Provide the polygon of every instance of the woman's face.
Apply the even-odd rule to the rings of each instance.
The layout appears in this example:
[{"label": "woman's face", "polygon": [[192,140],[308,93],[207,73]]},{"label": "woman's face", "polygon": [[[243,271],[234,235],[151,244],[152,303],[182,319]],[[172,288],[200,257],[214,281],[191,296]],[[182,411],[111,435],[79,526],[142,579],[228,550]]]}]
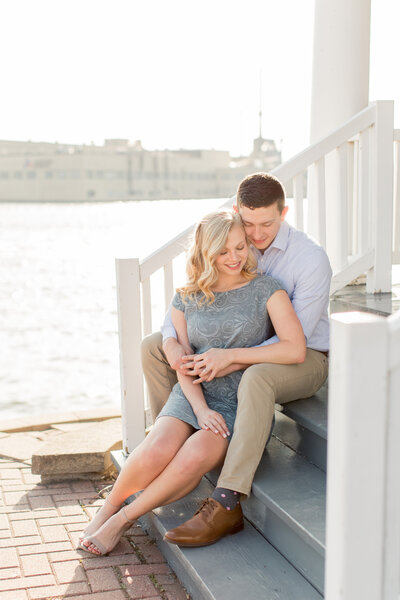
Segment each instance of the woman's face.
[{"label": "woman's face", "polygon": [[247,260],[249,249],[246,240],[244,229],[242,227],[235,225],[231,230],[228,235],[225,246],[217,256],[215,262],[215,266],[220,274],[238,275],[243,268]]}]

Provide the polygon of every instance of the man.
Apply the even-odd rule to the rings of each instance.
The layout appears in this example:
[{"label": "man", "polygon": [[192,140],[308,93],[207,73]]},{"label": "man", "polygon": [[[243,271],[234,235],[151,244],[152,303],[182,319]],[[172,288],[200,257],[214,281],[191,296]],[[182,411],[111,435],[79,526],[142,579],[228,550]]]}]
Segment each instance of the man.
[{"label": "man", "polygon": [[[199,511],[184,524],[166,533],[165,540],[184,546],[201,546],[213,543],[225,535],[240,530],[243,524],[243,516],[239,498],[249,495],[253,478],[269,436],[273,419],[275,402],[282,404],[314,395],[325,381],[328,373],[329,326],[328,315],[329,292],[332,273],[326,252],[305,234],[289,226],[285,221],[288,208],[285,204],[285,193],[280,181],[267,173],[257,173],[247,177],[240,183],[237,193],[237,207],[258,262],[258,270],[279,279],[287,291],[303,329],[307,346],[306,358],[301,364],[283,365],[265,363],[252,365],[245,370],[238,391],[238,408],[233,434],[216,488],[211,498],[206,499]],[[174,369],[208,380],[207,357],[185,357],[186,351],[178,344],[174,329],[167,314],[163,329],[163,352],[159,333],[144,339],[142,357],[153,419],[157,416],[176,380]],[[235,364],[221,364],[216,376],[221,376],[246,366]],[[275,335],[263,343],[266,345],[276,343],[279,339]]]}]

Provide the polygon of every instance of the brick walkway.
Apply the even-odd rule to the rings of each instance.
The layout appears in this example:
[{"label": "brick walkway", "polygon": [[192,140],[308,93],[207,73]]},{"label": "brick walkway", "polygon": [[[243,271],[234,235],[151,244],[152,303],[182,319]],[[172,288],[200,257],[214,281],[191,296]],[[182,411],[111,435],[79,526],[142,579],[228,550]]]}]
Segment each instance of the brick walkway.
[{"label": "brick walkway", "polygon": [[154,543],[138,526],[133,526],[124,536],[114,551],[105,557],[96,557],[75,549],[79,533],[103,501],[96,492],[108,482],[91,483],[75,481],[45,485],[39,483],[40,477],[32,474],[29,466],[24,463],[0,458],[0,600],[57,600],[63,598],[72,598],[76,600],[115,600],[138,599],[187,600],[187,594],[172,572]]}]

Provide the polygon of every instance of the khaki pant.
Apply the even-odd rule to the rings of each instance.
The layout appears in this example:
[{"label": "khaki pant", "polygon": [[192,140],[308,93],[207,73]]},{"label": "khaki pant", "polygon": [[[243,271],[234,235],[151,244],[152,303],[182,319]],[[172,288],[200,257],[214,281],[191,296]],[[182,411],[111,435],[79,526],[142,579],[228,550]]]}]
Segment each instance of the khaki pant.
[{"label": "khaki pant", "polygon": [[[269,435],[274,412],[275,403],[284,404],[291,401],[312,396],[324,383],[328,374],[328,359],[323,353],[307,348],[306,360],[301,364],[285,365],[265,363],[253,365],[247,368],[242,377],[238,391],[238,406],[233,435],[229,445],[224,465],[218,481],[218,486],[234,490],[246,495],[250,493],[252,481],[266,444]],[[167,400],[173,386],[177,382],[176,373],[169,365],[162,348],[162,336],[159,332],[146,337],[142,343],[142,364],[147,384],[152,417],[155,419]]]}]

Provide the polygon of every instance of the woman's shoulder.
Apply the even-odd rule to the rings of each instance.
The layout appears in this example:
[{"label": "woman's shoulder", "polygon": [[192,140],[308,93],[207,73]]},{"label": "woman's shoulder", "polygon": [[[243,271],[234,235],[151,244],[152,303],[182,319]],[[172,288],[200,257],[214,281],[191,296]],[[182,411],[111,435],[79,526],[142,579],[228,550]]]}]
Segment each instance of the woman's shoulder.
[{"label": "woman's shoulder", "polygon": [[286,290],[280,280],[274,277],[267,275],[262,274],[258,276],[253,280],[255,287],[263,291],[269,291],[272,293],[278,290]]}]

